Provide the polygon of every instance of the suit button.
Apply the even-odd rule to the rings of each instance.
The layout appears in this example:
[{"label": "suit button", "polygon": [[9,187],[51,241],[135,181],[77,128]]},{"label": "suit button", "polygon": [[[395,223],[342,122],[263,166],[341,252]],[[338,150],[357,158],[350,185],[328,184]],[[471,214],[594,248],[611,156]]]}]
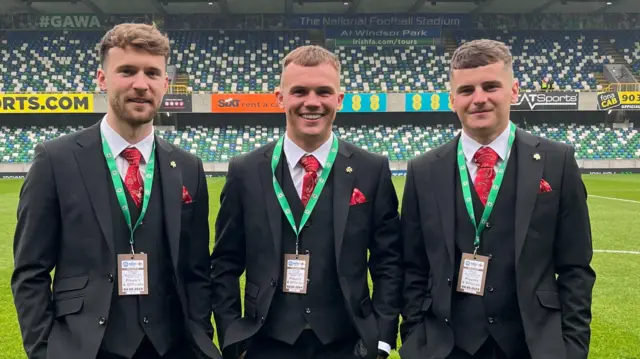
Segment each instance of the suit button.
[{"label": "suit button", "polygon": [[487,288],[488,293],[489,292],[493,292],[494,290],[494,288],[493,287],[489,285]]},{"label": "suit button", "polygon": [[489,222],[488,221],[485,225],[486,228],[491,228],[492,226],[493,225]]},{"label": "suit button", "polygon": [[488,323],[490,324],[494,324],[495,323],[495,319],[493,317],[489,317],[488,319]]},{"label": "suit button", "polygon": [[448,285],[451,286],[452,280],[451,278],[447,278]]},{"label": "suit button", "polygon": [[271,279],[270,281],[270,285],[273,287],[277,286],[276,285],[276,283],[274,279]]},{"label": "suit button", "polygon": [[487,254],[488,259],[491,260],[492,258],[492,254],[488,253],[490,254]]},{"label": "suit button", "polygon": [[305,250],[305,254],[310,255],[311,254],[310,250]]},{"label": "suit button", "polygon": [[306,228],[311,226],[312,224],[312,222],[310,218],[305,224],[304,227]]},{"label": "suit button", "polygon": [[98,321],[99,326],[100,325],[104,325],[106,323],[106,319],[104,317],[100,317]]},{"label": "suit button", "polygon": [[147,324],[149,321],[147,317],[145,316],[143,319],[143,323]]},{"label": "suit button", "polygon": [[310,314],[311,313],[311,309],[310,308],[306,308],[305,311],[306,314]]},{"label": "suit button", "polygon": [[445,323],[449,323],[449,322],[448,318],[446,318],[444,319]]},{"label": "suit button", "polygon": [[261,317],[260,322],[262,325],[264,323],[265,319],[264,317]]},{"label": "suit button", "polygon": [[110,273],[108,278],[109,282],[113,282],[114,280],[114,276],[111,274]]}]

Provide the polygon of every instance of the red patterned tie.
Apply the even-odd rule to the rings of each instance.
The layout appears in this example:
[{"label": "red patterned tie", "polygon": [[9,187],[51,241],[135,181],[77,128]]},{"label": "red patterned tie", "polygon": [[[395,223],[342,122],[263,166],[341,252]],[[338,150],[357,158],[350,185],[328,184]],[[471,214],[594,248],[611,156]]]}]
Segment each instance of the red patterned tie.
[{"label": "red patterned tie", "polygon": [[496,173],[494,168],[498,159],[498,155],[494,150],[489,147],[482,147],[474,154],[474,162],[477,164],[478,168],[475,179],[475,189],[483,205],[487,205],[486,204]]},{"label": "red patterned tie", "polygon": [[304,179],[303,177],[302,193],[301,197],[303,205],[306,206],[311,196],[317,182],[318,177],[317,172],[320,168],[320,164],[318,160],[312,155],[308,155],[300,158],[300,163],[304,166],[305,172]]},{"label": "red patterned tie", "polygon": [[143,188],[143,184],[139,166],[141,155],[140,151],[136,148],[128,148],[122,151],[121,155],[128,161],[129,165],[125,178],[125,185],[137,207],[140,208],[142,202]]}]

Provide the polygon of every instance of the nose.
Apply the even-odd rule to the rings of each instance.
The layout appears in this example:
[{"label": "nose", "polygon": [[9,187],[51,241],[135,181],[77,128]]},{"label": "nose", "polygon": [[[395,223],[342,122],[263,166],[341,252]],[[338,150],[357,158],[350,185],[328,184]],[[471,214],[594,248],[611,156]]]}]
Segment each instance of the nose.
[{"label": "nose", "polygon": [[316,108],[321,107],[321,103],[319,98],[315,92],[310,92],[305,99],[304,104],[305,107],[312,108]]},{"label": "nose", "polygon": [[133,80],[134,81],[132,87],[137,91],[146,91],[149,89],[149,85],[146,80],[146,76],[142,73],[138,73]]},{"label": "nose", "polygon": [[486,93],[483,89],[478,89],[480,90],[475,91],[473,97],[473,103],[477,105],[486,103],[488,97]]}]

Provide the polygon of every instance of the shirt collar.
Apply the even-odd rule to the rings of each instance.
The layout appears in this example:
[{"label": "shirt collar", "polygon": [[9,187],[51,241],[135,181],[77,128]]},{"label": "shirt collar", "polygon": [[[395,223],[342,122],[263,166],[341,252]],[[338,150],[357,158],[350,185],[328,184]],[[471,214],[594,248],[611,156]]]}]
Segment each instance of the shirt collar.
[{"label": "shirt collar", "polygon": [[302,157],[308,154],[313,155],[319,162],[322,169],[326,162],[330,152],[334,134],[332,133],[329,139],[324,143],[317,149],[311,153],[308,153],[302,149],[292,141],[285,132],[285,137],[283,147],[284,152],[286,156],[288,164],[290,169],[293,169],[299,162]]},{"label": "shirt collar", "polygon": [[107,122],[106,115],[101,121],[100,128],[111,150],[114,157],[115,158],[119,156],[123,150],[129,147],[135,147],[140,151],[144,160],[144,163],[148,163],[150,159],[154,140],[154,131],[137,143],[132,145],[119,135]]},{"label": "shirt collar", "polygon": [[467,161],[472,161],[476,152],[483,147],[489,147],[493,149],[499,156],[503,162],[506,158],[509,150],[508,145],[510,126],[506,126],[508,127],[492,142],[489,145],[485,146],[479,143],[465,133],[464,129],[462,130],[461,137],[462,145],[464,154]]}]

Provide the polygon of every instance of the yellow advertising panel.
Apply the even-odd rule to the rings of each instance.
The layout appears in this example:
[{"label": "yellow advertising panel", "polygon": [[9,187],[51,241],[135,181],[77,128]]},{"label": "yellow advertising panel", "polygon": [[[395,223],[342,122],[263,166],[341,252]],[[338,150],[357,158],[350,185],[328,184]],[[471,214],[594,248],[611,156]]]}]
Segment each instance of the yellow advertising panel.
[{"label": "yellow advertising panel", "polygon": [[636,105],[634,106],[629,108],[640,108],[640,92],[620,92],[618,93],[621,105]]},{"label": "yellow advertising panel", "polygon": [[94,110],[94,98],[92,94],[0,94],[0,114],[7,113],[19,114],[34,113],[92,113]]}]

